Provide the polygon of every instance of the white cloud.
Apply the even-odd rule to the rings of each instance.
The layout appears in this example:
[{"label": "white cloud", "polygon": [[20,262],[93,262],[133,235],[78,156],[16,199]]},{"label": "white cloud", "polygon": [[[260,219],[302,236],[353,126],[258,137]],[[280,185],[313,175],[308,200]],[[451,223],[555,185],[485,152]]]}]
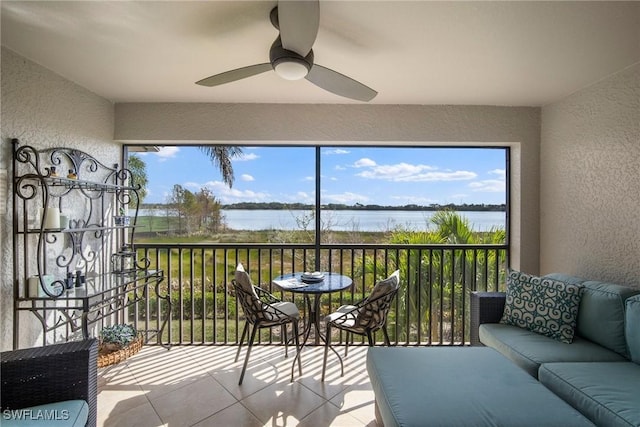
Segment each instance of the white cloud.
[{"label": "white cloud", "polygon": [[283,194],[279,201],[288,201],[298,203],[314,203],[315,197],[313,193],[308,193],[303,191],[299,191],[294,194]]},{"label": "white cloud", "polygon": [[203,187],[202,186],[202,185],[198,183],[194,182],[185,182],[183,185],[183,187],[192,188],[198,190]]},{"label": "white cloud", "polygon": [[489,170],[488,174],[497,176],[497,179],[490,179],[471,182],[468,186],[475,192],[505,193],[506,187],[505,183],[506,179],[506,170],[502,169],[494,169],[490,171]]},{"label": "white cloud", "polygon": [[329,155],[337,155],[348,154],[351,152],[347,150],[340,148],[335,148],[337,149],[323,151],[324,154]]},{"label": "white cloud", "polygon": [[152,153],[156,156],[159,157],[158,161],[163,162],[171,158],[175,157],[180,150],[179,148],[174,146],[175,147],[160,147],[158,152]]},{"label": "white cloud", "polygon": [[259,157],[261,157],[254,153],[244,153],[240,156],[236,157],[233,158],[234,161],[250,161],[258,159]]},{"label": "white cloud", "polygon": [[367,158],[363,158],[358,160],[354,163],[354,167],[358,168],[365,167],[371,167],[376,166],[376,162],[371,159]]},{"label": "white cloud", "polygon": [[504,180],[483,180],[469,183],[469,187],[475,192],[505,192],[505,184]]},{"label": "white cloud", "polygon": [[367,179],[383,180],[393,182],[422,182],[471,180],[477,177],[476,173],[469,171],[434,171],[432,167],[424,165],[412,165],[404,163],[393,165],[385,165],[377,166],[369,170],[363,171],[355,175]]},{"label": "white cloud", "polygon": [[240,190],[236,188],[229,188],[226,184],[221,181],[209,181],[202,185],[204,187],[210,189],[215,197],[223,204],[229,204],[247,201],[254,201],[259,202],[271,200],[271,196],[269,193],[257,192],[250,190]]},{"label": "white cloud", "polygon": [[502,169],[496,169],[489,171],[489,174],[496,175],[502,179],[506,179],[506,170]]},{"label": "white cloud", "polygon": [[248,174],[242,174],[240,177],[241,180],[246,182],[250,182],[255,180],[254,177]]},{"label": "white cloud", "polygon": [[365,179],[382,180],[392,182],[423,182],[473,180],[478,176],[475,172],[467,171],[452,171],[450,170],[440,171],[435,167],[427,165],[403,163],[387,165],[378,165],[374,161],[364,158],[355,163],[355,167],[364,168],[369,168],[355,175]]},{"label": "white cloud", "polygon": [[322,194],[322,202],[325,203],[353,204],[357,202],[360,203],[367,203],[370,199],[366,196],[349,192],[345,192],[340,194]]},{"label": "white cloud", "polygon": [[204,183],[188,182],[184,183],[182,187],[187,187],[195,192],[199,191],[203,188],[209,189],[217,200],[223,204],[229,204],[247,201],[254,201],[259,202],[272,200],[272,197],[269,193],[257,192],[250,190],[240,190],[236,188],[229,188],[223,181],[209,181]]}]

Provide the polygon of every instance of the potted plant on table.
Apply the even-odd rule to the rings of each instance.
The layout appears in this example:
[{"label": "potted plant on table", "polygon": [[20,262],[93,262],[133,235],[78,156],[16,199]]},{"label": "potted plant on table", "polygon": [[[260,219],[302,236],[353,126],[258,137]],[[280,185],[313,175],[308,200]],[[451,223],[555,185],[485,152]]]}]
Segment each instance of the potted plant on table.
[{"label": "potted plant on table", "polygon": [[135,328],[131,325],[125,324],[117,324],[104,327],[100,332],[100,339],[98,359],[98,367],[108,366],[119,362],[138,352],[142,346],[143,342],[143,336],[137,332]]}]

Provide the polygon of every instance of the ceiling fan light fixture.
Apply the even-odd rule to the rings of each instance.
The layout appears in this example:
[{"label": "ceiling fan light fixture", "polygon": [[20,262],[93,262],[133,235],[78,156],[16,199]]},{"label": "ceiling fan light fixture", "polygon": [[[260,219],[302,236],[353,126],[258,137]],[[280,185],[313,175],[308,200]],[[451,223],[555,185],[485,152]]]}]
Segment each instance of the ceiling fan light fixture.
[{"label": "ceiling fan light fixture", "polygon": [[290,58],[280,61],[274,64],[274,69],[277,74],[282,78],[288,80],[299,80],[303,78],[308,74],[310,67],[305,61],[301,61]]}]

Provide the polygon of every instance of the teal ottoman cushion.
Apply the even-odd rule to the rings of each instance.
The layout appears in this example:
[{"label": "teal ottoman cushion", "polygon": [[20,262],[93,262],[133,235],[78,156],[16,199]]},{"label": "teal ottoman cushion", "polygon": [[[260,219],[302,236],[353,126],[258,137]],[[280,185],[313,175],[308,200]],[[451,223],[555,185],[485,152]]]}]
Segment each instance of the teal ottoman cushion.
[{"label": "teal ottoman cushion", "polygon": [[555,363],[543,364],[540,369],[539,378],[543,384],[586,416],[598,426],[640,426],[640,365],[630,362],[617,362],[615,363]]},{"label": "teal ottoman cushion", "polygon": [[550,362],[610,362],[622,362],[627,360],[621,355],[576,335],[571,344],[566,344],[545,336],[515,326],[500,324],[481,324],[479,330],[479,338],[482,343],[497,350],[536,379],[541,363]]},{"label": "teal ottoman cushion", "polygon": [[640,295],[629,298],[626,301],[626,312],[625,331],[625,335],[629,350],[631,360],[640,365]]},{"label": "teal ottoman cushion", "polygon": [[0,426],[5,427],[81,427],[86,425],[88,419],[89,409],[87,402],[83,400],[69,400],[14,410],[4,410],[0,419]]},{"label": "teal ottoman cushion", "polygon": [[508,426],[512,427],[529,426],[562,427],[592,425],[587,419],[553,393],[493,349],[485,347],[419,347],[409,348],[387,347],[369,347],[367,357],[367,368],[380,414],[385,427],[460,426],[468,427],[481,426]]}]

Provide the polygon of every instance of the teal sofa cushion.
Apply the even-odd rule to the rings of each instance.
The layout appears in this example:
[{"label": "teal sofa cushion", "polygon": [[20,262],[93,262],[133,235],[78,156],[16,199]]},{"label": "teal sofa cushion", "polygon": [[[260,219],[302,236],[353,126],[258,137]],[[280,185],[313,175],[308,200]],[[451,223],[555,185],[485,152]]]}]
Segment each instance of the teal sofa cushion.
[{"label": "teal sofa cushion", "polygon": [[486,347],[369,347],[367,355],[367,367],[380,416],[385,427],[461,426],[466,427],[482,426],[539,427],[593,425],[585,417],[541,384],[494,350]]},{"label": "teal sofa cushion", "polygon": [[552,273],[543,276],[541,277],[548,278],[549,278],[576,285],[580,285],[586,281],[586,279],[561,273]]},{"label": "teal sofa cushion", "polygon": [[89,413],[89,407],[86,401],[82,400],[68,400],[14,410],[6,410],[2,412],[0,423],[0,427],[82,427],[86,425]]},{"label": "teal sofa cushion", "polygon": [[615,284],[591,281],[585,281],[583,285],[582,299],[579,311],[576,333],[582,337],[601,345],[624,356],[629,357],[625,335],[625,300],[633,295],[640,294],[640,290]]},{"label": "teal sofa cushion", "polygon": [[507,280],[507,287],[504,311],[500,323],[516,326],[527,329],[566,343],[571,343],[574,335],[581,295],[581,286],[548,278],[543,278],[516,271],[510,271]]},{"label": "teal sofa cushion", "polygon": [[640,365],[630,362],[619,362],[617,363],[555,363],[543,364],[540,369],[539,378],[543,384],[578,410],[598,426],[640,426]]},{"label": "teal sofa cushion", "polygon": [[640,365],[640,295],[629,298],[626,302],[625,335],[629,350],[631,360]]},{"label": "teal sofa cushion", "polygon": [[566,344],[545,336],[514,326],[495,323],[497,324],[481,324],[479,330],[479,338],[482,343],[497,350],[535,378],[537,378],[539,368],[542,363],[551,362],[623,362],[627,360],[619,354],[580,337],[576,336],[571,344]]}]

